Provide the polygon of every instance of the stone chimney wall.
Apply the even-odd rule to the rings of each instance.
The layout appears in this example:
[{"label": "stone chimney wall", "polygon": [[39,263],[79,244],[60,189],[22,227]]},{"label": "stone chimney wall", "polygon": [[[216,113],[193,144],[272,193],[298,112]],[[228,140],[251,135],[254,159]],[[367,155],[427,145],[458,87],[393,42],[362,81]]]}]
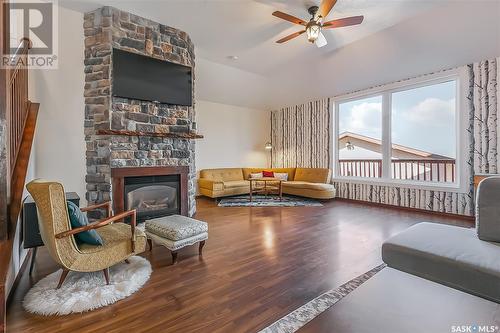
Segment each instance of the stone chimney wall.
[{"label": "stone chimney wall", "polygon": [[[195,196],[195,140],[144,136],[98,135],[97,130],[124,130],[151,133],[188,133],[195,118],[194,95],[194,68],[195,62],[194,47],[188,35],[182,31],[115,8],[106,6],[84,15],[85,50],[85,129],[87,174],[86,175],[86,197],[90,205],[111,200],[111,168],[161,166],[190,166],[188,185],[189,214],[193,215],[196,209]],[[113,76],[112,69],[112,49],[119,49],[167,61],[193,67],[193,105],[191,107],[112,97]]]}]

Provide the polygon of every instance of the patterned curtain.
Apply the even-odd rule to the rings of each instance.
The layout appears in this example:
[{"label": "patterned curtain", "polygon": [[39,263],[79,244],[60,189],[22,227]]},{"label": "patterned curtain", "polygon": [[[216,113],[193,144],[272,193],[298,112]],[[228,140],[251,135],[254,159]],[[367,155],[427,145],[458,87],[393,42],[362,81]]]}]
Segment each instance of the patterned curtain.
[{"label": "patterned curtain", "polygon": [[272,163],[273,167],[315,167],[328,168],[330,164],[331,152],[330,141],[330,99],[324,99],[271,112],[271,136],[273,148],[272,153]]},{"label": "patterned curtain", "polygon": [[[500,162],[498,156],[499,135],[498,100],[500,93],[500,65],[500,58],[497,58],[467,65],[468,80],[467,103],[468,117],[468,170],[469,182],[467,192],[463,193],[437,191],[388,186],[384,186],[334,181],[338,197],[413,208],[464,215],[474,216],[473,176],[478,173],[494,174],[500,172]],[[330,125],[330,101],[328,99],[282,109],[272,112],[273,165],[279,167],[328,167],[333,154],[330,139],[332,132]]]}]

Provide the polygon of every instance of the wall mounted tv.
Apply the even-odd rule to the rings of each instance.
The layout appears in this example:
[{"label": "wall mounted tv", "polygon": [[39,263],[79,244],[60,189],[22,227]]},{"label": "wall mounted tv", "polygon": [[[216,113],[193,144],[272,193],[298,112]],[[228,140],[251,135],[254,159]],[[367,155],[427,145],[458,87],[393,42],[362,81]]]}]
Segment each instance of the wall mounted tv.
[{"label": "wall mounted tv", "polygon": [[113,53],[112,92],[113,96],[178,105],[188,106],[192,106],[192,68],[190,67],[177,64],[117,49],[113,49]]}]

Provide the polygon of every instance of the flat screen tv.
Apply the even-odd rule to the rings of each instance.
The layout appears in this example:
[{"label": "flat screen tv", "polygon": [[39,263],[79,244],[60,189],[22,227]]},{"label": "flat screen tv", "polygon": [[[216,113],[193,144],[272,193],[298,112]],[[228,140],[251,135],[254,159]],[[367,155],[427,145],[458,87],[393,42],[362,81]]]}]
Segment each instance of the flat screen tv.
[{"label": "flat screen tv", "polygon": [[185,106],[192,106],[192,68],[190,67],[177,64],[117,49],[113,49],[113,76],[112,92],[113,96]]}]

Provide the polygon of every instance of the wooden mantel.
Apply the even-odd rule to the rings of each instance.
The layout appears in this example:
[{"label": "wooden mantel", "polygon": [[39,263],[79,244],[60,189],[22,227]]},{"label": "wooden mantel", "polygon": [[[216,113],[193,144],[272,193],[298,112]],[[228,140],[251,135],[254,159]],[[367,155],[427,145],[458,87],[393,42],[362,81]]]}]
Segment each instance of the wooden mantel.
[{"label": "wooden mantel", "polygon": [[182,133],[162,133],[154,132],[156,133],[150,132],[131,131],[123,130],[115,130],[107,129],[105,130],[97,130],[97,135],[110,135],[133,136],[138,136],[161,137],[169,138],[192,139],[200,139],[204,138],[203,135],[198,134]]}]

